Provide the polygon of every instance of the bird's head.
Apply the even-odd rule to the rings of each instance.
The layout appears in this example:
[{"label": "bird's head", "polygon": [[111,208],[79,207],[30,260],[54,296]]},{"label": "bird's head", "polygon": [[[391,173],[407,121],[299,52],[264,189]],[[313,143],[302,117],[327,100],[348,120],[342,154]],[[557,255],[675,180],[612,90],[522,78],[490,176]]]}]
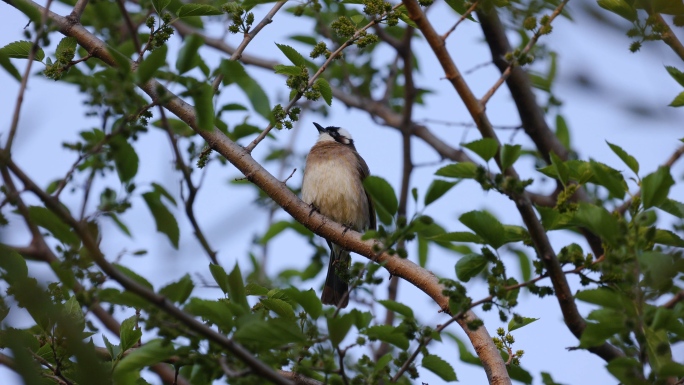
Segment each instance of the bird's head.
[{"label": "bird's head", "polygon": [[319,133],[319,137],[317,142],[334,141],[341,144],[348,145],[353,145],[353,140],[349,132],[343,128],[332,126],[324,127],[319,124],[314,122],[313,123],[317,129]]}]

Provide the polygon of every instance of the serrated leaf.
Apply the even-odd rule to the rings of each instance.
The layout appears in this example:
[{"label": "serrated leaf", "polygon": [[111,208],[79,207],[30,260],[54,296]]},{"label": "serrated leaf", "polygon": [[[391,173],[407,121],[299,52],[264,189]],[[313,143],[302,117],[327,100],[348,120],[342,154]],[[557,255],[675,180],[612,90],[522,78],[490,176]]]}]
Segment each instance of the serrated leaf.
[{"label": "serrated leaf", "polygon": [[332,93],[332,89],[327,81],[323,78],[318,78],[315,83],[315,86],[317,86],[318,90],[321,94],[327,105],[331,106],[333,94]]},{"label": "serrated leaf", "polygon": [[469,254],[459,259],[455,266],[456,274],[458,279],[464,282],[468,282],[472,278],[480,273],[484,269],[487,264],[487,259],[483,255],[477,254]]},{"label": "serrated leaf", "polygon": [[261,303],[268,309],[272,311],[282,317],[291,319],[295,319],[295,314],[293,309],[291,305],[285,301],[275,298],[267,298],[261,300]]},{"label": "serrated leaf", "polygon": [[14,66],[9,59],[9,56],[5,53],[1,51],[0,52],[0,66],[1,66],[13,77],[19,82],[21,82],[21,75],[18,70]]},{"label": "serrated leaf", "polygon": [[424,205],[427,206],[437,200],[447,192],[454,186],[459,182],[450,182],[438,179],[434,179],[428,188],[424,200]]},{"label": "serrated leaf", "polygon": [[670,173],[669,167],[664,166],[660,166],[657,171],[648,175],[642,179],[641,188],[642,198],[642,202],[645,209],[662,204],[666,200],[672,185],[674,185],[674,181]]},{"label": "serrated leaf", "polygon": [[[60,56],[64,55],[72,56],[69,60],[73,59],[77,45],[77,39],[74,37],[65,37],[61,39],[56,48],[56,56]],[[72,51],[70,55],[68,53],[68,51]]]},{"label": "serrated leaf", "polygon": [[[29,41],[16,41],[3,46],[5,47],[0,48],[0,52],[10,58],[23,59],[28,59],[32,48],[33,47],[33,43]],[[45,56],[44,52],[42,48],[38,47],[34,56],[34,60],[37,61],[42,62]]]},{"label": "serrated leaf", "polygon": [[503,225],[490,213],[483,211],[471,211],[460,215],[459,221],[475,232],[479,236],[488,244],[496,249],[502,246],[506,241]]},{"label": "serrated leaf", "polygon": [[409,341],[404,332],[390,325],[378,325],[367,328],[364,333],[368,336],[371,341],[376,339],[385,342],[389,343],[398,347],[403,350],[407,350],[409,347]]},{"label": "serrated leaf", "polygon": [[159,294],[163,295],[173,302],[178,303],[184,303],[188,298],[192,292],[194,288],[194,284],[189,274],[186,273],[181,279],[176,282],[167,285],[160,289]]},{"label": "serrated leaf", "polygon": [[297,66],[292,66],[279,64],[274,66],[275,73],[280,74],[293,76],[297,76],[301,75],[302,71],[302,68]]},{"label": "serrated leaf", "polygon": [[337,347],[341,341],[345,338],[354,322],[354,316],[350,313],[333,318],[327,318],[328,333],[331,342],[334,347]]},{"label": "serrated leaf", "polygon": [[684,106],[684,92],[682,92],[678,94],[669,105],[669,106],[674,107],[679,107]]},{"label": "serrated leaf", "polygon": [[54,213],[45,207],[37,206],[30,206],[28,209],[30,218],[33,223],[47,230],[58,240],[69,245],[76,246],[80,243],[80,239],[76,234],[72,232],[70,227],[65,223]]},{"label": "serrated leaf", "polygon": [[152,4],[154,8],[158,15],[162,15],[162,11],[171,3],[171,0],[152,0]]},{"label": "serrated leaf", "polygon": [[559,179],[563,185],[563,186],[567,185],[568,179],[570,175],[570,171],[568,165],[559,157],[553,152],[550,152],[551,165],[554,169],[555,173],[554,177]]},{"label": "serrated leaf", "polygon": [[495,139],[489,138],[483,138],[463,145],[463,147],[467,148],[474,152],[484,160],[488,161],[493,158],[496,154],[498,150],[499,144]]},{"label": "serrated leaf", "polygon": [[390,311],[400,314],[407,318],[414,318],[414,314],[412,309],[410,307],[398,302],[390,300],[378,300],[377,302],[381,304]]},{"label": "serrated leaf", "polygon": [[505,144],[502,148],[500,156],[502,170],[505,170],[516,162],[520,155],[521,151],[521,145],[513,145]]},{"label": "serrated leaf", "polygon": [[606,142],[617,156],[637,175],[639,171],[639,164],[637,160],[626,152],[620,147],[611,143],[606,141]]},{"label": "serrated leaf", "polygon": [[227,302],[223,301],[214,301],[196,298],[190,298],[189,302],[184,306],[184,310],[196,316],[198,316],[216,325],[225,333],[227,333],[231,331],[233,327],[233,315],[228,306]]},{"label": "serrated leaf", "polygon": [[166,54],[168,50],[165,44],[150,53],[140,64],[136,72],[137,78],[138,83],[145,83],[152,78],[157,70],[165,65],[166,65]]},{"label": "serrated leaf", "polygon": [[301,331],[296,321],[285,318],[276,318],[265,320],[253,320],[239,327],[233,335],[234,339],[244,344],[255,345],[263,349],[268,349],[291,343],[301,343],[306,341],[306,337]]},{"label": "serrated leaf", "polygon": [[300,305],[313,319],[317,319],[321,316],[323,307],[317,293],[312,289],[305,291],[300,291],[295,288],[291,288],[286,290],[287,295]]},{"label": "serrated leaf", "polygon": [[[446,0],[446,2],[454,11],[460,15],[462,15],[467,12],[468,7],[470,6],[466,6],[466,0]],[[471,14],[467,18],[472,21],[475,21]]]},{"label": "serrated leaf", "polygon": [[179,18],[185,18],[195,16],[208,16],[221,15],[224,13],[217,8],[210,5],[204,4],[197,4],[192,3],[188,4],[185,4],[180,7],[176,13]]},{"label": "serrated leaf", "polygon": [[292,63],[296,66],[306,66],[306,59],[298,52],[293,48],[287,45],[281,44],[276,43],[276,45],[280,50],[290,61]]},{"label": "serrated leaf", "polygon": [[229,297],[232,302],[239,304],[245,309],[249,309],[249,305],[247,301],[242,275],[239,266],[236,261],[235,266],[231,272],[228,276],[228,287]]},{"label": "serrated leaf", "polygon": [[388,224],[392,224],[392,218],[396,213],[398,209],[398,201],[394,190],[390,184],[384,179],[378,176],[368,176],[363,182],[366,192],[370,195],[373,200],[378,216],[383,223]]},{"label": "serrated leaf", "polygon": [[677,81],[680,85],[684,87],[684,72],[681,71],[674,67],[670,66],[665,66],[666,69],[673,79]]},{"label": "serrated leaf", "polygon": [[140,377],[140,371],[144,368],[163,361],[174,355],[175,352],[172,344],[162,339],[155,339],[145,343],[145,344],[129,353],[118,362],[113,371],[113,377],[116,384],[130,384],[135,383],[136,379]]},{"label": "serrated leaf", "polygon": [[598,0],[598,5],[603,8],[620,16],[630,21],[635,21],[637,17],[636,9],[624,0]]},{"label": "serrated leaf", "polygon": [[186,72],[199,65],[200,59],[198,52],[199,48],[204,44],[204,39],[195,33],[185,37],[184,44],[178,52],[178,56],[175,65],[175,67],[180,75]]},{"label": "serrated leaf", "polygon": [[563,145],[566,149],[570,149],[570,135],[568,127],[566,121],[562,115],[556,115],[556,127],[555,134],[558,139]]},{"label": "serrated leaf", "polygon": [[205,83],[201,83],[192,89],[191,94],[195,105],[194,106],[196,117],[197,127],[203,131],[210,131],[214,129],[214,120],[215,116],[214,112],[213,103],[214,92],[211,84]]},{"label": "serrated leaf", "polygon": [[209,265],[210,272],[215,281],[221,290],[226,294],[229,292],[228,276],[222,266],[213,264]]},{"label": "serrated leaf", "polygon": [[450,232],[448,233],[443,233],[439,234],[429,237],[429,239],[434,241],[441,242],[463,242],[484,244],[485,242],[481,237],[475,234],[468,232]]},{"label": "serrated leaf", "polygon": [[593,177],[595,183],[605,187],[614,198],[623,199],[627,191],[627,186],[621,173],[602,163],[590,160],[590,166]]},{"label": "serrated leaf", "polygon": [[511,319],[508,324],[508,331],[510,332],[528,325],[538,320],[540,318],[536,318],[522,317],[522,318],[521,322],[517,322],[515,318]]},{"label": "serrated leaf", "polygon": [[122,183],[128,183],[137,173],[139,165],[139,158],[134,148],[123,136],[117,135],[112,138],[110,142],[110,146],[118,176]]},{"label": "serrated leaf", "polygon": [[175,217],[161,201],[159,192],[148,192],[143,194],[143,198],[152,214],[156,224],[157,231],[166,235],[170,241],[174,248],[178,249],[179,238],[180,234],[178,225]]},{"label": "serrated leaf", "polygon": [[446,177],[459,178],[472,179],[477,176],[477,171],[478,167],[476,164],[468,162],[461,162],[459,163],[451,164],[443,167],[438,170],[435,175]]},{"label": "serrated leaf", "polygon": [[660,208],[660,209],[680,218],[684,218],[684,203],[679,202],[668,198],[656,207]]},{"label": "serrated leaf", "polygon": [[674,233],[668,230],[657,229],[653,241],[656,243],[665,245],[669,246],[680,247],[684,247],[684,240]]},{"label": "serrated leaf", "polygon": [[603,207],[596,206],[588,203],[580,203],[578,210],[574,212],[568,224],[582,227],[586,227],[590,231],[599,236],[605,241],[611,244],[615,245],[621,230],[617,219]]},{"label": "serrated leaf", "polygon": [[128,318],[121,323],[120,334],[120,343],[121,351],[125,351],[131,348],[136,345],[142,336],[142,331],[136,327],[137,319],[136,315]]},{"label": "serrated leaf", "polygon": [[455,372],[452,366],[447,362],[437,355],[428,354],[424,355],[421,363],[423,367],[431,371],[437,375],[443,380],[448,382],[457,381],[457,377]]},{"label": "serrated leaf", "polygon": [[299,35],[293,35],[288,38],[308,45],[314,46],[319,42],[313,36]]},{"label": "serrated leaf", "polygon": [[256,112],[266,119],[270,121],[272,118],[270,103],[268,97],[256,80],[249,76],[240,62],[228,60],[223,60],[220,66],[220,70],[224,77],[224,84],[236,83],[243,91],[249,100]]}]

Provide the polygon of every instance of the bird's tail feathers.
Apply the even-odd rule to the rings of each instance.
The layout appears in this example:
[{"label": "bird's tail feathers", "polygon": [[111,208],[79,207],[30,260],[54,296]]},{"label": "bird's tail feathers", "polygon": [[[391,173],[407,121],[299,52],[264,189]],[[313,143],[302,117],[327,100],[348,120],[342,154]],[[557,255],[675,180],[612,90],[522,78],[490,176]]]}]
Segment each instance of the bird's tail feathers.
[{"label": "bird's tail feathers", "polygon": [[346,280],[340,277],[338,272],[344,272],[349,270],[350,256],[349,251],[343,249],[338,246],[333,244],[325,284],[322,292],[321,299],[322,303],[337,306],[344,309],[348,304],[349,300],[348,291],[348,284]]}]

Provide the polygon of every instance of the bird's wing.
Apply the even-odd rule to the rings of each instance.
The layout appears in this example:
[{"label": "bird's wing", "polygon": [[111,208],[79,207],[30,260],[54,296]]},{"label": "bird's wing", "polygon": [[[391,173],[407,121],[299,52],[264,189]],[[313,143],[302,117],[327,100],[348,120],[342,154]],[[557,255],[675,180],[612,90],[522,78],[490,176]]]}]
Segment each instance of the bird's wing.
[{"label": "bird's wing", "polygon": [[[362,181],[370,175],[370,171],[368,166],[364,159],[357,153],[359,152],[353,151],[357,159],[357,167],[360,177]],[[375,230],[377,226],[376,219],[376,214],[374,206],[371,197],[366,190],[366,196],[368,204],[369,225],[369,229]]]}]

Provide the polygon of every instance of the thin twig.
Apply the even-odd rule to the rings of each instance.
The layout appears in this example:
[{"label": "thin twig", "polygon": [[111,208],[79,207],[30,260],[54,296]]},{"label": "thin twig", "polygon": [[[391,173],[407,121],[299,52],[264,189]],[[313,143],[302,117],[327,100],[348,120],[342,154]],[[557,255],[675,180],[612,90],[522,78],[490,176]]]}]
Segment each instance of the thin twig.
[{"label": "thin twig", "polygon": [[[563,0],[549,17],[547,24],[539,27],[520,54],[522,56],[528,54],[542,35],[541,33],[545,26],[549,26],[553,21],[562,11],[569,0]],[[508,67],[497,81],[485,94],[480,100],[480,102],[484,107],[489,100],[510,75],[515,63],[511,62]]]},{"label": "thin twig", "polygon": [[137,28],[133,24],[129,14],[125,7],[124,0],[115,0],[123,17],[127,28],[132,39],[137,52],[141,52],[141,45],[137,33]]},{"label": "thin twig", "polygon": [[49,9],[52,3],[52,0],[48,0],[41,16],[41,26],[36,30],[36,35],[28,55],[26,67],[22,79],[16,101],[7,141],[4,148],[4,151],[11,152],[11,148],[18,128],[19,118],[30,73],[37,51],[39,48],[39,42],[42,37],[48,16]]},{"label": "thin twig", "polygon": [[479,0],[478,0],[474,2],[473,3],[469,8],[459,19],[454,25],[454,26],[447,31],[443,36],[442,34],[442,40],[446,41],[446,40],[449,36],[458,26],[461,23],[474,11],[477,7],[479,3]]},{"label": "thin twig", "polygon": [[[375,19],[360,29],[350,38],[337,48],[321,66],[314,75],[310,78],[306,88],[308,88],[312,86],[320,75],[324,72],[330,63],[346,48],[354,43],[366,30],[375,25],[380,23],[387,13],[383,13],[378,19]],[[265,138],[274,126],[274,124],[270,123],[265,130],[262,131],[249,145],[244,148],[249,153]],[[302,96],[302,92],[298,92],[283,110],[287,114],[290,110]],[[392,8],[392,12],[403,5],[400,2]]]},{"label": "thin twig", "polygon": [[70,18],[76,21],[80,21],[81,17],[82,14],[84,10],[88,3],[88,0],[78,0],[75,5],[69,17]]},{"label": "thin twig", "polygon": [[[267,25],[271,23],[274,16],[288,0],[280,0],[273,7],[255,27],[250,32],[245,34],[243,40],[229,59],[233,61],[240,60],[243,52],[247,46],[262,29]],[[224,77],[220,72],[219,75],[213,80],[212,87],[216,93]]]},{"label": "thin twig", "polygon": [[654,13],[647,7],[650,16],[655,16],[656,20],[659,24],[663,25],[665,30],[661,35],[663,41],[679,56],[681,60],[684,60],[684,46],[670,27],[659,13]]}]

